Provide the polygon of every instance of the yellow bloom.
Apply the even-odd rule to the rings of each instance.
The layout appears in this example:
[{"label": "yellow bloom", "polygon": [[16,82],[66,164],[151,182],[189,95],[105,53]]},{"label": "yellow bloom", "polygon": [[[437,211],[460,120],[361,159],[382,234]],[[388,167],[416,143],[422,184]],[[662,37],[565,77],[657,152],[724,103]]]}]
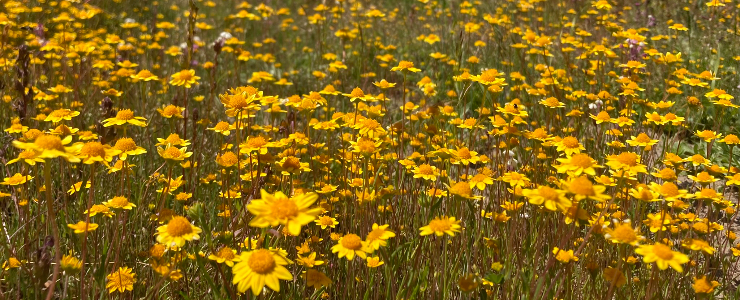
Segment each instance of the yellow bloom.
[{"label": "yellow bloom", "polygon": [[13,145],[17,148],[25,150],[32,150],[36,151],[38,155],[37,157],[41,159],[62,157],[63,158],[70,162],[78,162],[81,160],[73,154],[78,150],[79,145],[75,145],[71,147],[64,146],[71,142],[73,136],[68,136],[63,139],[55,135],[43,135],[38,136],[33,143],[26,143],[18,141],[13,141]]},{"label": "yellow bloom", "polygon": [[98,224],[93,223],[89,223],[89,224],[83,221],[79,221],[78,223],[74,224],[68,224],[68,228],[74,229],[74,233],[83,233],[91,231],[93,231],[98,228]]},{"label": "yellow bloom", "polygon": [[653,245],[643,245],[636,249],[635,253],[643,256],[643,261],[647,263],[655,262],[660,270],[666,270],[669,266],[679,272],[683,272],[682,264],[689,262],[689,257],[682,253],[674,251],[668,246],[660,243],[657,243]]},{"label": "yellow bloom", "polygon": [[375,256],[376,257],[368,257],[366,258],[367,264],[367,266],[371,268],[375,268],[380,266],[384,264],[384,263],[379,257]]},{"label": "yellow bloom", "polygon": [[136,274],[132,272],[132,269],[127,267],[119,267],[118,270],[108,275],[107,277],[108,283],[107,281],[106,287],[110,293],[117,291],[120,293],[127,291],[132,291],[134,283],[136,283]]},{"label": "yellow bloom", "polygon": [[220,264],[223,263],[230,267],[234,267],[234,262],[238,262],[241,261],[241,257],[236,255],[236,250],[232,249],[227,246],[223,246],[217,253],[209,255],[207,259],[215,261]]},{"label": "yellow bloom", "polygon": [[377,251],[381,246],[386,246],[388,239],[396,236],[395,233],[386,229],[390,226],[388,224],[384,225],[379,225],[375,222],[372,226],[372,231],[369,232],[365,240],[369,247]]},{"label": "yellow bloom", "polygon": [[32,179],[33,179],[33,177],[29,175],[25,175],[25,176],[19,173],[15,173],[13,176],[4,178],[3,182],[0,185],[7,185],[14,186],[23,184]]},{"label": "yellow bloom", "polygon": [[442,216],[434,219],[426,226],[420,227],[420,235],[423,236],[434,234],[441,237],[445,234],[452,236],[454,236],[456,232],[460,232],[461,227],[459,224],[461,222],[454,217],[448,217]]},{"label": "yellow bloom", "polygon": [[369,247],[367,243],[361,239],[358,235],[350,233],[341,237],[336,245],[331,247],[332,253],[338,253],[339,258],[345,257],[351,261],[356,255],[362,258],[366,258],[367,254],[373,252],[373,249]]},{"label": "yellow bloom", "polygon": [[529,203],[536,205],[544,205],[549,210],[554,211],[558,210],[565,211],[572,206],[572,202],[565,197],[566,192],[562,190],[543,185],[538,187],[537,189],[523,189],[522,194],[529,199]]},{"label": "yellow bloom", "polygon": [[173,146],[169,146],[165,147],[167,148],[157,147],[158,154],[163,158],[167,160],[177,161],[181,161],[191,156],[193,152],[187,152],[187,147],[178,148]]},{"label": "yellow bloom", "polygon": [[258,250],[242,252],[239,257],[240,261],[232,267],[233,278],[232,283],[236,285],[239,292],[243,293],[250,289],[254,295],[259,295],[264,287],[266,285],[274,291],[280,291],[280,287],[279,280],[293,280],[293,276],[284,266],[292,263],[281,255],[279,252],[263,249]]},{"label": "yellow bloom", "polygon": [[122,109],[124,110],[119,110],[114,118],[109,118],[103,121],[103,126],[108,127],[116,125],[119,126],[129,124],[136,126],[143,127],[147,126],[146,122],[146,118],[140,117],[135,116],[132,110],[128,109]]},{"label": "yellow bloom", "polygon": [[254,227],[263,228],[280,225],[284,225],[292,236],[298,236],[301,230],[301,226],[308,224],[315,220],[318,215],[322,213],[323,208],[309,208],[318,199],[318,195],[314,193],[309,193],[296,196],[290,198],[278,191],[273,196],[264,190],[261,190],[261,198],[253,201],[246,207],[255,217],[250,221],[249,225]]},{"label": "yellow bloom", "polygon": [[136,207],[136,205],[132,203],[130,203],[126,197],[120,196],[116,196],[106,202],[103,202],[104,205],[110,208],[117,208],[121,209],[130,210],[134,207]]},{"label": "yellow bloom", "polygon": [[195,71],[191,69],[187,70],[183,70],[179,72],[172,75],[171,78],[170,84],[176,86],[184,86],[187,88],[191,88],[192,85],[196,84],[200,77],[195,75]]},{"label": "yellow bloom", "polygon": [[400,61],[398,65],[395,67],[391,68],[391,71],[397,71],[408,72],[406,71],[415,72],[420,72],[421,70],[417,68],[414,67],[414,63],[409,61]]},{"label": "yellow bloom", "polygon": [[199,235],[202,231],[201,229],[191,224],[187,218],[180,216],[173,216],[166,225],[159,226],[157,229],[157,242],[165,245],[170,248],[183,247],[186,241],[199,240]]}]

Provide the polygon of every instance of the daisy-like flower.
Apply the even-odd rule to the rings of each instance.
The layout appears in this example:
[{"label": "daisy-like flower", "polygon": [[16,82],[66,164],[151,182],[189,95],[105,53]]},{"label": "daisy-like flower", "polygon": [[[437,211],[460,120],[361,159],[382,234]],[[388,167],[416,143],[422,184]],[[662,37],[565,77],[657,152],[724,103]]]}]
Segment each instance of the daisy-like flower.
[{"label": "daisy-like flower", "polygon": [[74,233],[83,233],[96,230],[98,228],[98,224],[93,223],[89,223],[82,221],[77,222],[79,223],[73,224],[68,224],[68,227],[74,230]]},{"label": "daisy-like flower", "polygon": [[456,150],[448,150],[454,155],[453,157],[452,164],[462,164],[467,166],[472,163],[474,164],[480,162],[480,158],[476,151],[470,151],[467,147],[463,147]]},{"label": "daisy-like flower", "polygon": [[259,295],[266,284],[271,289],[275,291],[280,291],[280,287],[279,280],[293,280],[293,276],[284,266],[293,263],[278,252],[264,249],[259,249],[252,251],[242,252],[239,257],[240,261],[232,267],[233,278],[232,283],[236,285],[239,292],[243,293],[250,289],[254,295]]},{"label": "daisy-like flower", "polygon": [[587,154],[583,153],[579,153],[565,158],[560,158],[556,159],[562,164],[554,166],[558,173],[566,173],[574,176],[578,176],[582,174],[587,174],[592,176],[596,176],[595,168],[602,168],[603,166],[597,164],[596,160],[592,158]]},{"label": "daisy-like flower", "polygon": [[211,130],[215,132],[219,133],[225,136],[231,135],[230,134],[230,130],[233,129],[232,125],[227,122],[223,121],[219,121],[215,126],[211,128],[207,128],[207,130]]},{"label": "daisy-like flower", "polygon": [[185,108],[183,107],[179,107],[171,104],[157,109],[161,116],[165,118],[183,118],[182,112],[183,112]]},{"label": "daisy-like flower", "polygon": [[116,126],[120,126],[128,124],[141,127],[145,127],[147,126],[146,122],[146,118],[140,117],[135,116],[133,111],[129,109],[122,109],[124,110],[119,110],[114,118],[109,118],[103,121],[103,126],[108,127],[116,125]]},{"label": "daisy-like flower", "polygon": [[414,175],[414,178],[420,178],[424,180],[436,181],[437,177],[438,175],[439,177],[439,172],[437,168],[428,164],[422,164],[422,165],[415,167],[413,171]]},{"label": "daisy-like flower", "polygon": [[91,218],[92,217],[98,215],[96,214],[100,214],[102,215],[110,218],[116,214],[112,212],[109,207],[101,204],[95,204],[89,209],[84,211],[85,215],[89,214]]},{"label": "daisy-like flower", "polygon": [[682,264],[689,262],[689,257],[682,253],[674,251],[667,245],[661,243],[657,243],[652,245],[643,245],[636,249],[635,253],[643,256],[643,261],[647,263],[655,262],[660,270],[666,270],[669,266],[678,272],[683,272]]},{"label": "daisy-like flower", "polygon": [[365,240],[368,245],[368,247],[374,250],[378,250],[382,246],[386,246],[388,239],[396,236],[395,233],[386,229],[390,226],[388,224],[384,225],[379,225],[375,222],[372,226],[372,231],[368,233]]},{"label": "daisy-like flower", "polygon": [[415,72],[414,73],[422,71],[419,69],[414,67],[414,63],[409,61],[400,61],[396,67],[391,68],[391,71],[413,72]]},{"label": "daisy-like flower", "polygon": [[191,69],[187,70],[183,70],[179,72],[172,75],[171,78],[170,84],[176,86],[184,86],[189,89],[193,85],[195,85],[200,78],[199,76],[195,76],[195,71]]},{"label": "daisy-like flower", "polygon": [[[709,294],[713,292],[716,287],[720,285],[719,281],[713,281],[715,280],[710,281],[706,276],[700,276],[698,277],[694,277],[694,283],[692,284],[692,288],[696,294]],[[710,6],[711,2],[708,2],[707,5]]]},{"label": "daisy-like flower", "polygon": [[136,283],[136,274],[132,272],[132,269],[127,267],[119,267],[119,269],[111,274],[107,275],[107,281],[106,287],[111,294],[116,291],[120,293],[127,291],[132,291],[134,283]]},{"label": "daisy-like flower", "polygon": [[650,138],[647,134],[643,133],[639,133],[637,137],[633,136],[627,142],[630,146],[637,147],[649,147],[655,145],[658,141],[659,140],[654,140]]},{"label": "daisy-like flower", "polygon": [[306,281],[306,285],[309,287],[313,287],[318,289],[324,286],[328,286],[332,284],[332,280],[323,273],[314,269],[308,269],[301,275]]},{"label": "daisy-like flower", "polygon": [[105,202],[103,202],[104,205],[110,208],[119,209],[131,210],[132,208],[137,206],[134,204],[129,202],[127,198],[122,196],[117,196]]},{"label": "daisy-like flower", "polygon": [[175,133],[171,133],[166,139],[158,138],[157,139],[158,143],[154,145],[157,146],[168,146],[166,145],[175,146],[179,146],[183,147],[187,146],[191,144],[189,140],[181,139],[179,135]]},{"label": "daisy-like flower", "polygon": [[78,116],[80,113],[79,111],[75,111],[68,109],[63,109],[58,109],[51,112],[44,120],[44,121],[49,122],[58,123],[64,120],[69,121],[74,117]]},{"label": "daisy-like flower", "polygon": [[201,229],[191,224],[187,218],[180,216],[173,216],[166,225],[159,226],[157,229],[157,242],[165,245],[170,248],[178,248],[184,246],[186,241],[199,240],[199,235],[202,231]]},{"label": "daisy-like flower", "polygon": [[248,204],[247,208],[255,217],[250,221],[249,225],[254,227],[265,228],[280,225],[284,225],[292,236],[297,236],[300,234],[301,226],[308,224],[316,219],[317,216],[322,213],[323,209],[318,207],[310,208],[311,205],[318,199],[318,195],[314,193],[308,193],[288,198],[289,197],[279,191],[272,195],[265,190],[261,190],[261,198]]},{"label": "daisy-like flower", "polygon": [[241,261],[240,256],[237,256],[236,250],[233,249],[227,246],[224,246],[217,252],[208,256],[208,259],[220,264],[223,263],[230,267],[233,267],[235,262]]},{"label": "daisy-like flower", "polygon": [[13,141],[13,145],[17,148],[25,150],[32,150],[37,153],[37,157],[41,159],[61,157],[70,162],[77,162],[81,161],[74,154],[80,146],[76,145],[70,147],[64,146],[71,142],[73,136],[68,136],[63,139],[55,135],[47,135],[41,134],[35,138],[34,143],[26,143],[18,141]]},{"label": "daisy-like flower", "polygon": [[355,102],[355,100],[359,100],[363,102],[370,101],[374,99],[371,95],[366,95],[359,87],[355,87],[349,94],[341,94],[344,96],[349,97],[351,102]]},{"label": "daisy-like flower", "polygon": [[607,227],[603,228],[604,238],[608,240],[613,243],[619,243],[628,244],[634,246],[638,245],[645,238],[640,235],[639,229],[633,228],[629,219],[620,222],[615,220],[613,227]]},{"label": "daisy-like flower", "polygon": [[438,217],[429,222],[429,224],[420,228],[420,235],[423,236],[434,234],[441,237],[445,234],[452,236],[454,236],[456,232],[460,232],[461,227],[459,224],[461,222],[454,217],[449,217],[441,216],[443,217]]},{"label": "daisy-like flower", "polygon": [[703,140],[708,143],[715,139],[718,139],[722,137],[722,134],[717,134],[716,132],[709,130],[701,130],[703,131],[698,131],[694,134]]},{"label": "daisy-like flower", "polygon": [[298,157],[292,156],[287,156],[277,163],[277,166],[283,175],[290,175],[294,173],[306,172],[310,172],[309,163],[302,163]]},{"label": "daisy-like flower", "polygon": [[315,223],[320,226],[321,226],[322,229],[326,229],[327,227],[332,228],[336,228],[334,227],[340,223],[334,218],[327,216],[322,216],[315,220]]},{"label": "daisy-like flower", "polygon": [[78,158],[80,158],[84,164],[93,164],[97,162],[101,162],[107,166],[110,161],[112,160],[113,156],[117,155],[122,151],[114,149],[108,145],[95,141],[84,143],[78,150],[77,153]]},{"label": "daisy-like flower", "polygon": [[143,154],[148,152],[142,147],[137,146],[135,142],[132,138],[122,138],[117,140],[113,148],[115,150],[120,151],[119,156],[120,159],[125,161],[130,155],[133,156]]},{"label": "daisy-like flower", "polygon": [[555,143],[558,152],[562,152],[566,154],[571,156],[580,152],[586,149],[579,143],[578,139],[572,136],[568,136]]},{"label": "daisy-like flower", "polygon": [[526,189],[522,190],[522,195],[529,198],[529,203],[536,205],[544,205],[549,211],[556,211],[558,210],[565,211],[572,206],[572,202],[565,197],[566,192],[562,190],[553,188],[548,186],[543,185],[535,189]]},{"label": "daisy-like flower", "polygon": [[564,184],[568,187],[567,188],[568,192],[575,195],[575,199],[578,201],[588,198],[589,199],[597,201],[605,201],[611,198],[609,195],[605,195],[606,186],[594,185],[585,175],[574,178],[570,181]]},{"label": "daisy-like flower", "polygon": [[379,257],[375,256],[376,257],[368,257],[366,258],[367,266],[371,268],[375,268],[380,266],[384,264],[384,263]]},{"label": "daisy-like flower", "polygon": [[0,185],[4,185],[15,186],[23,184],[32,179],[33,179],[33,177],[29,175],[23,175],[19,173],[15,173],[13,176],[4,178],[3,182]]},{"label": "daisy-like flower", "polygon": [[129,76],[136,81],[154,81],[159,80],[159,77],[151,73],[150,71],[146,70],[142,70],[137,73],[137,74]]},{"label": "daisy-like flower", "polygon": [[173,146],[169,146],[165,147],[167,148],[157,147],[158,154],[163,158],[167,160],[174,161],[181,161],[191,156],[193,152],[187,152],[187,147],[183,147],[179,148]]},{"label": "daisy-like flower", "polygon": [[339,258],[345,257],[351,261],[356,255],[364,259],[367,257],[367,253],[373,252],[373,249],[368,246],[367,242],[363,241],[358,235],[350,233],[345,235],[339,239],[338,244],[331,247],[332,253],[338,253]]}]

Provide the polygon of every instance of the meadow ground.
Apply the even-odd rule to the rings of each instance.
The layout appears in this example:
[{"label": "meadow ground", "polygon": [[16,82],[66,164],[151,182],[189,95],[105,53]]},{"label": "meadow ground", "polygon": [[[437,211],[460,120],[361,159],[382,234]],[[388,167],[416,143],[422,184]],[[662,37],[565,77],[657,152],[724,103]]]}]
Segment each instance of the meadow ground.
[{"label": "meadow ground", "polygon": [[0,7],[0,193],[0,299],[683,299],[738,299],[740,282],[737,203],[740,180],[737,91],[740,54],[740,5],[731,0],[629,1],[613,0],[387,1],[333,0],[323,1],[89,0],[4,0]]}]

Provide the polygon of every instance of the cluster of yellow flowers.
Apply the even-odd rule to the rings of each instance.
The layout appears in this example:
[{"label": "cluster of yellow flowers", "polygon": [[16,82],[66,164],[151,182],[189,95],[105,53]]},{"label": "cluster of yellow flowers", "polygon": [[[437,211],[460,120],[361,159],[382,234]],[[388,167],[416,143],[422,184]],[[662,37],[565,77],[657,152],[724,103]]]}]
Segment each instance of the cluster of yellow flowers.
[{"label": "cluster of yellow flowers", "polygon": [[521,0],[497,2],[420,0],[395,4],[340,0],[315,5],[262,1],[223,3],[201,0],[140,3],[9,0],[0,6],[0,121],[6,134],[0,156],[4,180],[0,184],[1,248],[0,297],[99,297],[100,289],[138,299],[163,292],[231,298],[247,294],[279,298],[455,298],[473,297],[524,298],[682,298],[690,291],[701,296],[732,297],[740,269],[740,244],[736,243],[740,172],[736,162],[738,105],[734,99],[737,57],[715,41],[737,38],[740,6],[721,0],[635,5],[609,0],[582,2]]}]

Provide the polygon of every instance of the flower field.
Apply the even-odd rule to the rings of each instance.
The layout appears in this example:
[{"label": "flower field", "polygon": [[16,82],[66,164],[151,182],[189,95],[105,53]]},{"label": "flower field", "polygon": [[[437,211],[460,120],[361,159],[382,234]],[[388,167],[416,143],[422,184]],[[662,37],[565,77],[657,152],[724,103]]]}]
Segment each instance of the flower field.
[{"label": "flower field", "polygon": [[414,1],[126,0],[5,0],[0,5],[0,283],[0,299],[702,299],[740,299],[740,218],[737,209],[740,198],[740,104],[733,95],[740,93],[740,4],[731,0],[633,1],[599,0]]}]

